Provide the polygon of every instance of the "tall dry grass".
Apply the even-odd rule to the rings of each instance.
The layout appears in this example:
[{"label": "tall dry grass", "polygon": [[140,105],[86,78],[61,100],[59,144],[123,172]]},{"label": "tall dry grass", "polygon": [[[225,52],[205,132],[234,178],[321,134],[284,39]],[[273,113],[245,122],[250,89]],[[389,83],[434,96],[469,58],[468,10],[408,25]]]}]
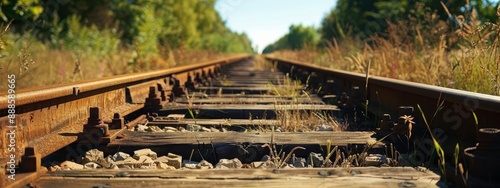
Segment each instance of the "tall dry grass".
[{"label": "tall dry grass", "polygon": [[[54,48],[47,44],[41,42],[28,34],[24,35],[17,35],[9,33],[7,26],[3,26],[0,35],[0,76],[0,83],[7,83],[7,75],[12,74],[16,74],[16,89],[19,89],[63,83],[69,83],[84,80],[138,72],[161,69],[191,64],[226,57],[232,54],[209,51],[201,51],[180,49],[172,50],[168,48],[162,48],[159,54],[145,58],[140,58],[140,52],[136,49],[131,49],[120,47],[115,50],[111,53],[98,55],[78,50],[70,50],[62,48]],[[7,84],[0,84],[0,91],[7,91]]]},{"label": "tall dry grass", "polygon": [[[335,40],[328,41],[325,48],[317,50],[279,51],[272,55],[301,61],[331,68],[364,73],[371,62],[370,73],[372,75],[404,80],[452,88],[495,95],[500,95],[500,65],[499,58],[500,54],[498,49],[500,45],[500,20],[496,23],[479,23],[477,13],[474,9],[465,15],[457,16],[455,23],[444,22],[438,19],[437,13],[426,10],[424,15],[419,16],[389,24],[387,30],[380,36],[374,36],[366,40],[360,41],[356,40],[351,37],[339,43]],[[453,23],[458,27],[452,27]],[[498,13],[500,17],[500,8]]]}]

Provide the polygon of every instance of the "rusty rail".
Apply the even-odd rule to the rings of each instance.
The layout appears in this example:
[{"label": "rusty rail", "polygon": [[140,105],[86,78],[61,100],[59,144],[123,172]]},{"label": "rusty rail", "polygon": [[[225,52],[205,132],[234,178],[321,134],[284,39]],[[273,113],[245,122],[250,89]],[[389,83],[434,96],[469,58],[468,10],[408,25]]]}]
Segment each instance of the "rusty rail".
[{"label": "rusty rail", "polygon": [[[190,74],[212,74],[225,65],[249,58],[247,55],[240,55],[229,58],[205,62],[197,64],[143,73],[138,73],[111,77],[103,79],[96,79],[77,83],[49,86],[44,88],[28,89],[16,91],[15,105],[16,103],[16,123],[12,128],[7,115],[7,106],[8,102],[7,93],[0,93],[0,139],[2,143],[0,147],[0,164],[6,164],[11,158],[10,154],[15,154],[14,158],[17,163],[24,153],[25,148],[35,148],[42,157],[46,156],[78,139],[79,134],[89,115],[89,107],[99,107],[103,115],[97,119],[111,119],[115,113],[118,117],[127,115],[144,107],[143,103],[131,102],[135,95],[149,94],[151,85],[161,91],[162,95],[169,94],[171,87],[182,87],[182,84],[186,82]],[[8,131],[15,131],[15,136],[9,138]],[[171,81],[178,82],[171,86]],[[9,147],[9,140],[14,143]],[[12,153],[9,148],[16,149]],[[119,132],[119,130],[114,131],[110,133]],[[167,100],[163,97],[161,101]]]},{"label": "rusty rail", "polygon": [[[368,75],[362,74],[322,67],[297,61],[270,56],[265,56],[266,59],[277,64],[279,70],[290,73],[291,76],[304,81],[309,79],[311,85],[316,87],[321,86],[326,94],[341,96],[343,91],[346,95],[359,102],[368,101],[368,111],[379,118],[386,114],[400,117],[396,114],[390,112],[401,112],[400,106],[412,106],[414,111],[411,115],[415,117],[416,124],[413,129],[417,134],[412,137],[416,140],[429,132],[417,107],[419,105],[430,123],[432,132],[443,148],[448,161],[453,159],[456,145],[459,144],[461,157],[465,148],[476,146],[479,129],[488,128],[500,128],[498,121],[500,114],[500,97],[496,96],[465,91],[393,79]],[[430,154],[433,149],[433,145],[431,139],[421,139],[417,145],[418,149],[417,154],[423,157]],[[433,116],[441,102],[444,102],[442,108]],[[367,109],[361,105],[360,108]]]},{"label": "rusty rail", "polygon": [[[129,150],[135,147],[147,146],[157,150],[175,142],[168,134],[155,134],[135,132],[130,129],[146,119],[152,124],[164,125],[173,123],[162,119],[171,114],[186,114],[186,104],[196,102],[198,111],[212,112],[209,117],[214,120],[202,119],[194,120],[195,124],[212,124],[225,118],[235,118],[233,123],[245,124],[254,117],[273,118],[265,97],[253,99],[251,93],[262,94],[270,88],[260,86],[264,81],[269,82],[269,73],[264,71],[259,73],[262,80],[255,80],[256,73],[250,73],[244,68],[252,61],[241,61],[250,57],[242,55],[230,58],[170,69],[118,76],[70,84],[66,84],[33,89],[16,91],[16,124],[11,128],[7,114],[8,98],[5,93],[0,94],[0,162],[7,165],[11,161],[23,172],[34,172],[24,173],[25,177],[10,186],[23,186],[35,179],[45,172],[40,166],[40,159],[54,153],[66,153],[65,160],[78,158],[90,148],[110,149],[114,151],[127,146]],[[316,92],[315,98],[326,106],[315,104],[314,108],[302,105],[304,109],[318,109],[340,116],[351,116],[346,119],[356,127],[358,123],[362,126],[370,125],[375,127],[364,127],[360,130],[377,130],[375,136],[379,138],[384,136],[384,126],[396,126],[401,119],[389,117],[399,117],[403,115],[412,115],[416,123],[413,127],[412,140],[415,145],[415,155],[425,161],[433,149],[433,142],[426,137],[428,130],[416,105],[421,106],[427,120],[431,122],[431,131],[442,146],[448,159],[452,159],[456,143],[460,144],[461,154],[465,150],[474,171],[481,171],[486,164],[475,161],[485,157],[496,158],[477,151],[491,148],[487,143],[495,143],[500,139],[490,138],[476,141],[476,133],[493,128],[500,128],[496,120],[500,112],[500,97],[379,77],[336,70],[266,55],[266,59],[276,64],[281,72],[288,73],[291,78],[301,80],[308,88],[300,88]],[[212,142],[214,136],[222,140],[243,142],[249,140],[260,143],[265,143],[269,137],[262,134],[235,134],[217,133],[205,133],[205,137],[198,135],[196,141],[173,134],[179,144]],[[259,102],[264,105],[247,105],[245,109],[237,105],[228,104],[222,105],[231,95],[238,95],[246,92],[243,100],[249,103]],[[182,98],[172,99],[182,95],[187,90],[213,94],[209,101],[202,96],[196,101],[186,101]],[[308,137],[298,132],[289,143],[310,143],[317,144],[319,133]],[[240,79],[238,84],[227,86],[220,78],[214,79],[225,67],[229,68],[226,72],[236,80]],[[342,140],[348,140],[346,136],[363,132],[338,132]],[[225,113],[219,114],[221,106],[211,105],[210,101],[224,106]],[[368,123],[382,118],[380,125]],[[480,141],[484,146],[469,149]],[[438,113],[434,114],[441,101],[443,105]],[[274,98],[273,101],[285,101],[288,99]],[[473,174],[480,182],[482,175]],[[455,174],[456,182],[464,182]],[[5,180],[5,174],[0,174],[0,180]],[[123,116],[134,121],[125,122]],[[187,156],[187,151],[177,151]],[[77,144],[64,147],[78,140]],[[396,142],[389,137],[387,142]],[[327,138],[332,137],[331,133],[327,133]],[[357,122],[356,118],[366,118]],[[446,166],[450,169],[457,169],[452,166]],[[244,63],[227,66],[237,62]],[[186,130],[189,124],[186,119]],[[337,146],[343,143],[336,141]],[[5,185],[0,181],[0,187]],[[293,138],[288,134],[287,139]]]}]

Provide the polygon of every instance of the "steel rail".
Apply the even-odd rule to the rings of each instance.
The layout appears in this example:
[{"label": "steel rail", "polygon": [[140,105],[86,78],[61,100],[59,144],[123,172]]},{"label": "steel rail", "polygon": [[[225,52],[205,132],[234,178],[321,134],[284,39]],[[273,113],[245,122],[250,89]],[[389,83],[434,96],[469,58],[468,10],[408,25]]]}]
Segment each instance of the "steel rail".
[{"label": "steel rail", "polygon": [[[429,123],[437,108],[438,103],[444,101],[443,107],[436,115],[430,126],[434,133],[438,135],[445,146],[445,152],[453,154],[453,149],[456,143],[460,143],[462,147],[473,146],[476,142],[476,132],[481,128],[500,128],[498,121],[500,117],[500,96],[496,96],[436,86],[369,75],[367,79],[365,74],[354,73],[340,70],[322,67],[297,61],[268,55],[264,57],[270,61],[276,63],[279,69],[290,73],[299,78],[314,75],[316,80],[322,84],[323,89],[333,89],[330,93],[339,96],[343,92],[351,93],[353,87],[358,87],[362,94],[362,101],[368,100],[368,110],[373,114],[379,117],[387,113],[395,117],[393,112],[398,112],[398,107],[403,106],[413,106],[415,110],[413,114],[417,123],[413,128],[425,132],[427,128],[416,105],[420,105]],[[477,127],[476,124],[474,114],[477,117],[478,123]],[[368,83],[365,89],[366,81]],[[329,85],[326,84],[334,82]]]},{"label": "steel rail", "polygon": [[[153,80],[173,74],[191,71],[197,69],[218,64],[237,61],[248,57],[246,54],[224,59],[211,61],[190,65],[142,73],[137,73],[124,75],[120,75],[107,78],[104,79],[100,78],[86,81],[82,81],[78,83],[71,83],[67,84],[50,86],[41,88],[32,89],[28,88],[23,90],[17,91],[15,102],[16,106],[19,106],[56,98],[61,97],[75,95],[79,93],[102,89],[113,87],[117,85],[132,85],[138,82],[143,82],[149,80]],[[0,93],[0,111],[6,110],[8,102],[7,92]],[[75,89],[78,89],[78,93],[75,93]]]},{"label": "steel rail", "polygon": [[[31,89],[16,90],[15,98],[16,112],[15,124],[10,124],[7,114],[7,108],[8,100],[6,92],[0,94],[0,139],[3,143],[0,147],[0,161],[3,165],[11,158],[9,154],[14,154],[18,163],[26,148],[35,148],[42,158],[77,140],[89,115],[89,107],[99,107],[102,114],[102,119],[112,119],[114,112],[124,116],[144,107],[144,104],[127,101],[130,94],[138,94],[148,93],[151,86],[163,84],[168,85],[168,77],[175,75],[182,85],[192,73],[199,73],[209,71],[215,71],[216,67],[223,66],[249,58],[249,55],[237,55],[232,57],[190,65],[154,71],[116,76],[68,84],[63,84]],[[15,153],[9,152],[9,131],[15,131],[14,145]]]}]

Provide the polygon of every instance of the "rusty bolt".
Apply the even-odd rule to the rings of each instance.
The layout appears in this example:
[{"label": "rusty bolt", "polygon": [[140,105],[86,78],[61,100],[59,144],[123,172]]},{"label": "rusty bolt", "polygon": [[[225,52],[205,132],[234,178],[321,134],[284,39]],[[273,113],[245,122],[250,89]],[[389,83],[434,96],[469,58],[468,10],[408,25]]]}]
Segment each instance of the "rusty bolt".
[{"label": "rusty bolt", "polygon": [[24,154],[21,159],[20,166],[21,171],[24,172],[36,172],[40,170],[41,166],[41,154],[36,151],[35,147],[26,147],[25,150]]},{"label": "rusty bolt", "polygon": [[[180,84],[180,80],[174,77],[171,78],[171,79],[173,83],[173,85],[171,95],[169,100],[173,101],[175,97],[178,96],[182,96],[184,93],[184,89]],[[188,77],[189,79],[189,76]]]},{"label": "rusty bolt", "polygon": [[306,84],[308,84],[309,72],[304,70],[303,70],[299,76],[300,76],[300,79],[301,83]]},{"label": "rusty bolt", "polygon": [[157,85],[158,89],[160,93],[160,97],[162,101],[167,101],[168,97],[167,99],[166,92],[170,90],[167,89],[169,89],[167,85],[163,82],[158,82]]},{"label": "rusty bolt", "polygon": [[156,87],[152,86],[149,88],[149,96],[147,97],[154,98],[159,97],[157,96]]},{"label": "rusty bolt", "polygon": [[184,85],[185,85],[186,88],[190,90],[193,90],[195,87],[195,83],[193,81],[192,77],[190,73],[186,73],[188,74],[187,79],[187,80]]},{"label": "rusty bolt", "polygon": [[90,112],[89,117],[87,123],[88,125],[93,127],[93,126],[97,125],[102,124],[101,113],[100,115],[99,107],[90,107]]},{"label": "rusty bolt", "polygon": [[209,68],[208,72],[208,76],[211,78],[215,78],[215,76],[211,68],[210,70]]},{"label": "rusty bolt", "polygon": [[334,91],[334,80],[332,79],[327,79],[323,86],[322,87],[321,91],[323,95],[330,95],[335,94]]},{"label": "rusty bolt", "polygon": [[400,116],[404,116],[404,115],[408,116],[412,116],[414,111],[414,107],[412,106],[400,106],[398,110],[399,117]]},{"label": "rusty bolt", "polygon": [[123,119],[119,113],[115,113],[112,120],[111,124],[109,126],[110,129],[122,129],[124,126],[124,117]]},{"label": "rusty bolt", "polygon": [[202,84],[203,82],[204,81],[199,72],[196,72],[195,76],[195,80],[196,84]]},{"label": "rusty bolt", "polygon": [[319,88],[319,84],[320,84],[318,75],[314,72],[311,72],[310,76],[309,74],[309,83],[305,83],[308,85],[309,89],[317,89]]},{"label": "rusty bolt", "polygon": [[206,71],[203,69],[202,68],[201,76],[203,80],[207,80],[208,78]]},{"label": "rusty bolt", "polygon": [[84,125],[84,131],[83,129],[84,134],[93,133],[95,129],[99,131],[101,135],[98,136],[109,136],[109,132],[108,125],[103,123],[101,116],[99,107],[91,107],[90,110],[90,114],[88,119],[87,124]]},{"label": "rusty bolt", "polygon": [[157,90],[155,86],[151,86],[150,89],[149,95],[145,102],[145,107],[149,108],[153,108],[157,109],[162,108],[161,102],[161,98],[157,95]]},{"label": "rusty bolt", "polygon": [[384,131],[387,131],[392,129],[394,125],[394,124],[391,119],[391,116],[388,114],[383,114],[380,125],[380,129]]},{"label": "rusty bolt", "polygon": [[500,187],[500,164],[498,163],[498,159],[500,156],[500,129],[494,128],[481,128],[477,134],[477,142],[476,147],[470,147],[465,149],[464,152],[467,161],[468,171],[467,187]]}]

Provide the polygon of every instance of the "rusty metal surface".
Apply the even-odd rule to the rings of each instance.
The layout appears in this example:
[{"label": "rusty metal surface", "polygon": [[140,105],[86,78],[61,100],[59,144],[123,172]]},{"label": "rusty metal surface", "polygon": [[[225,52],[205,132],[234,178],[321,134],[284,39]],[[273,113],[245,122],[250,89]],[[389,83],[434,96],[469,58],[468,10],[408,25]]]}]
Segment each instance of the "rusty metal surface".
[{"label": "rusty metal surface", "polygon": [[[16,98],[16,105],[19,106],[23,105],[65,96],[77,95],[80,93],[111,87],[117,88],[128,85],[132,85],[146,81],[161,78],[173,74],[191,71],[194,71],[203,67],[207,67],[219,64],[229,63],[248,58],[248,55],[239,55],[234,57],[185,66],[166,69],[164,70],[152,71],[144,73],[138,73],[116,76],[111,77],[104,79],[101,78],[73,84],[68,84],[55,86],[51,86],[44,88],[37,88],[37,90],[27,89],[17,91]],[[3,112],[7,105],[7,93],[0,93],[0,106],[2,114],[0,115],[4,116]]]},{"label": "rusty metal surface", "polygon": [[[468,98],[477,100],[478,104],[478,108],[498,112],[500,112],[500,97],[486,94],[477,93],[466,91],[442,87],[418,83],[381,77],[375,76],[368,76],[368,87],[384,87],[392,90],[395,92],[401,92],[399,91],[409,92],[413,94],[429,97],[437,97],[441,94],[446,97],[446,101],[461,103],[464,99]],[[275,61],[292,65],[308,69],[317,72],[327,73],[329,76],[342,78],[351,82],[360,82],[364,84],[366,79],[366,74],[355,73],[334,69],[322,67],[292,60],[269,56],[265,57],[271,61]]]},{"label": "rusty metal surface", "polygon": [[[46,156],[74,141],[78,138],[78,133],[82,132],[83,126],[89,116],[89,108],[96,106],[101,108],[101,114],[104,119],[111,119],[115,113],[119,113],[123,116],[142,108],[144,104],[131,104],[126,101],[127,95],[124,87],[129,87],[149,81],[154,82],[166,81],[166,78],[174,75],[182,79],[183,75],[191,71],[214,70],[215,65],[232,63],[249,57],[245,55],[240,55],[234,57],[191,65],[163,70],[153,71],[145,73],[138,73],[93,80],[71,84],[66,84],[34,89],[29,89],[16,91],[16,111],[15,146],[16,162],[19,162],[25,147],[32,146],[37,148],[42,157]],[[11,153],[8,150],[8,143],[9,139],[7,134],[11,129],[7,128],[9,121],[7,117],[7,96],[5,93],[0,94],[0,142],[0,162],[5,165]],[[149,87],[136,87],[133,93],[140,95],[149,91]]]},{"label": "rusty metal surface", "polygon": [[[397,111],[399,106],[415,101],[427,106],[436,102],[435,94],[437,90],[427,89],[425,85],[417,88],[377,77],[369,77],[368,89],[365,94],[364,86],[366,79],[364,75],[322,68],[281,59],[267,58],[278,62],[278,68],[292,77],[302,80],[312,80],[317,82],[299,89],[307,89],[314,92],[320,82],[327,92],[327,95],[307,95],[307,98],[244,94],[225,94],[236,86],[243,90],[257,86],[251,84],[257,74],[260,79],[259,84],[268,83],[286,76],[282,73],[271,75],[264,71],[255,73],[247,66],[252,61],[242,61],[248,56],[238,56],[232,58],[165,70],[114,77],[104,80],[95,80],[88,83],[80,83],[50,87],[44,92],[36,90],[19,91],[18,95],[17,134],[18,162],[26,148],[28,155],[22,157],[29,163],[38,162],[41,155],[52,157],[63,153],[59,160],[70,160],[82,157],[87,149],[96,148],[108,154],[117,151],[133,153],[135,149],[150,148],[160,153],[173,152],[184,157],[192,155],[193,148],[198,148],[199,155],[203,158],[200,146],[215,150],[213,143],[222,143],[222,150],[228,145],[235,146],[239,144],[256,143],[259,148],[265,143],[305,145],[311,146],[310,152],[332,145],[349,148],[352,144],[357,145],[349,149],[358,150],[358,145],[378,149],[381,153],[384,143],[377,141],[378,132],[342,131],[327,131],[316,129],[288,133],[279,131],[247,132],[246,127],[244,132],[216,128],[234,121],[230,126],[237,126],[241,127],[256,123],[263,131],[267,128],[274,130],[276,124],[285,125],[279,120],[269,120],[265,114],[290,110],[317,116],[343,113],[352,104],[362,104],[358,95],[366,96],[370,103],[370,111],[375,114],[382,113],[380,109],[388,113]],[[75,171],[65,175],[62,171],[63,180],[57,179],[57,172],[33,182],[48,186],[74,185],[72,181],[78,182],[81,178],[92,181],[99,177],[97,171]],[[290,177],[298,177],[297,181],[288,185],[310,185],[303,178],[322,178],[332,175],[325,171],[324,175],[316,169],[305,169],[293,174],[284,174],[277,178],[267,173],[279,182],[287,182]],[[392,169],[379,170],[365,180],[377,180],[381,187],[401,185],[400,174],[385,174]],[[8,161],[7,142],[7,129],[3,128],[7,124],[6,109],[1,109],[0,114],[1,163]],[[217,69],[230,67],[224,70],[231,76],[224,79],[234,79],[243,85],[224,85],[212,75]],[[211,128],[205,132],[168,132],[163,130],[167,126],[175,127],[186,130],[188,125],[193,126],[207,125]],[[417,179],[427,177],[426,182],[431,181],[435,184],[439,179],[438,175],[412,171]],[[215,173],[205,171],[197,175],[197,179],[202,176],[226,181],[235,177],[209,176]],[[477,115],[484,116],[482,111],[493,112],[489,108],[496,105],[479,107]],[[349,181],[370,175],[368,171],[364,171],[361,177],[357,171]],[[216,95],[206,95],[207,89],[221,91]],[[98,132],[99,141],[92,141],[92,131]],[[123,116],[134,113],[126,118],[135,119],[125,125]],[[454,99],[445,104],[452,105],[461,98],[449,95]],[[231,101],[231,97],[240,97],[242,103]],[[216,119],[203,119],[205,110],[211,112],[207,117]],[[36,148],[38,154],[33,156],[30,152],[31,147]],[[206,93],[202,96],[191,92],[201,90]],[[256,178],[238,174],[236,179],[243,178]],[[236,153],[232,150],[223,150],[231,154],[222,156],[231,156]],[[6,98],[0,98],[0,105],[6,104]],[[409,114],[409,107],[399,111]],[[155,126],[163,131],[151,132]],[[115,183],[122,184],[126,181],[117,179]],[[222,174],[228,175],[227,171],[214,171]],[[193,94],[191,99],[181,94]],[[264,104],[247,105],[257,101]],[[194,183],[191,176],[186,182]],[[305,157],[307,153],[295,153]],[[230,64],[241,60],[241,64]],[[151,173],[165,173],[157,170]],[[179,119],[167,119],[174,116]],[[308,113],[316,110],[317,114]],[[150,126],[146,131],[143,126]],[[256,88],[263,91],[269,89]],[[330,99],[340,101],[334,103]],[[324,121],[317,124],[323,126]],[[56,151],[61,148],[66,151]],[[216,154],[214,160],[219,159]],[[393,168],[397,171],[404,170]]]},{"label": "rusty metal surface", "polygon": [[[369,76],[367,79],[365,74],[360,74],[321,67],[292,60],[284,59],[270,56],[266,56],[266,59],[273,62],[277,62],[279,69],[287,71],[301,69],[309,74],[314,72],[319,83],[329,87],[331,94],[339,95],[343,92],[351,90],[350,88],[357,87],[361,90],[362,96],[362,100],[369,100],[368,110],[376,116],[381,117],[385,114],[390,115],[397,115],[398,106],[411,106],[415,108],[412,114],[416,123],[413,127],[414,137],[422,140],[415,139],[418,147],[415,154],[421,156],[431,155],[433,150],[431,139],[424,136],[429,133],[422,116],[425,115],[430,124],[430,129],[444,150],[447,160],[453,160],[455,148],[459,142],[461,150],[473,146],[480,141],[478,130],[482,128],[500,128],[498,121],[500,116],[500,96],[496,96],[465,91],[393,79],[374,76]],[[494,152],[489,152],[489,156],[495,157]],[[423,114],[419,111],[418,105],[422,108]],[[365,88],[366,80],[368,82],[366,90]],[[438,107],[441,101],[443,105]]]}]

